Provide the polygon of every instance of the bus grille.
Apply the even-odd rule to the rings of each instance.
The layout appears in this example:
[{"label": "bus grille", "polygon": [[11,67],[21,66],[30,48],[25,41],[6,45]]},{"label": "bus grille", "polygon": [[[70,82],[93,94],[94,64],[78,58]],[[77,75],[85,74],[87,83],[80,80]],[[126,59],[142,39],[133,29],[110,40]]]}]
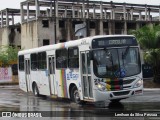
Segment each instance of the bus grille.
[{"label": "bus grille", "polygon": [[136,79],[126,79],[128,80],[123,80],[123,84],[125,85],[126,84],[130,84]]},{"label": "bus grille", "polygon": [[113,92],[114,96],[119,96],[124,95],[128,95],[130,91],[123,91],[121,92]]},{"label": "bus grille", "polygon": [[131,86],[123,86],[124,89],[129,88],[131,88]]}]

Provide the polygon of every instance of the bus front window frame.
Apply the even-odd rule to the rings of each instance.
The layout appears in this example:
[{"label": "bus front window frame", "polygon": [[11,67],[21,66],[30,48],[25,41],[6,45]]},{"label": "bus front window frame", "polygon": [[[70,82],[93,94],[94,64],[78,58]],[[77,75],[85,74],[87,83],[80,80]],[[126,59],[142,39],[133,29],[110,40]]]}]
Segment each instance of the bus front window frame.
[{"label": "bus front window frame", "polygon": [[[120,78],[133,76],[139,74],[141,71],[141,66],[140,59],[139,48],[137,47],[129,46],[129,49],[128,47],[106,48],[100,49],[96,49],[92,50],[93,56],[93,68],[94,74],[98,77],[105,78],[109,78],[116,77]],[[129,50],[129,57],[133,57],[130,52],[135,52],[135,54],[136,58],[134,60],[136,61],[132,61],[131,63],[131,58],[129,62],[129,58],[123,58],[123,54],[127,48],[128,52]],[[136,69],[135,72],[130,72],[131,67]],[[98,54],[98,50],[100,55],[99,56],[95,56],[96,51]],[[124,74],[126,75],[122,75],[122,72],[126,73]],[[124,57],[128,57],[128,54],[127,56]],[[135,64],[133,63],[132,62],[135,62]],[[130,62],[131,64],[128,63]],[[113,53],[114,51],[114,55]],[[99,70],[99,74],[98,72]],[[124,63],[125,62],[127,63]]]}]

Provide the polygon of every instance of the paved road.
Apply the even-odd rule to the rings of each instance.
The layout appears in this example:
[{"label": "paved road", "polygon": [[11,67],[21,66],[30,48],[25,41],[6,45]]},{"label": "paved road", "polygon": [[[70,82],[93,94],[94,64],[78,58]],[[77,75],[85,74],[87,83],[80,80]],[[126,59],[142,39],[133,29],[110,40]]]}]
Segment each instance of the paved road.
[{"label": "paved road", "polygon": [[[41,117],[48,116],[44,119],[53,119],[53,118],[57,120],[65,119],[69,120],[71,118],[75,120],[87,120],[85,119],[93,120],[91,119],[98,120],[104,119],[113,120],[155,120],[159,119],[160,120],[156,115],[160,115],[160,90],[158,89],[154,90],[150,89],[145,90],[143,96],[138,96],[123,100],[119,103],[108,103],[106,107],[104,108],[98,108],[94,106],[92,105],[94,104],[87,104],[83,106],[80,106],[70,102],[69,100],[55,99],[54,100],[49,98],[50,97],[40,97],[42,98],[35,97],[31,94],[28,94],[22,91],[17,87],[19,86],[0,86],[0,110],[1,116],[4,111],[10,112],[15,113],[14,115],[15,117],[9,119],[22,119],[19,117],[25,117],[27,113],[30,117],[32,117],[32,112],[34,112],[37,117],[43,116]],[[39,120],[44,118],[28,118],[31,119],[35,119]],[[149,115],[154,115],[151,117],[146,117],[146,112],[148,116]],[[134,117],[131,117],[131,113],[133,113]],[[0,119],[4,120],[4,118],[0,118]],[[22,113],[19,111],[23,111]],[[143,115],[143,117],[139,116]],[[10,118],[6,118],[7,120]],[[46,111],[44,112],[41,111]],[[72,116],[70,117],[67,116]]]}]

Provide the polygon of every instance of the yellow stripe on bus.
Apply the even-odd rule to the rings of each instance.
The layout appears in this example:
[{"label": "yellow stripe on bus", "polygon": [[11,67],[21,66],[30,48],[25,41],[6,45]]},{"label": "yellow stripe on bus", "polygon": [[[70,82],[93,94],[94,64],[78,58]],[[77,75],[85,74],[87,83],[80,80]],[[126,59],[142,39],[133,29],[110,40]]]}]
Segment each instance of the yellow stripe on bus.
[{"label": "yellow stripe on bus", "polygon": [[111,85],[107,84],[106,83],[106,87],[108,91],[111,91]]},{"label": "yellow stripe on bus", "polygon": [[60,70],[60,79],[61,91],[61,96],[64,97],[63,85],[63,81],[62,70]]}]

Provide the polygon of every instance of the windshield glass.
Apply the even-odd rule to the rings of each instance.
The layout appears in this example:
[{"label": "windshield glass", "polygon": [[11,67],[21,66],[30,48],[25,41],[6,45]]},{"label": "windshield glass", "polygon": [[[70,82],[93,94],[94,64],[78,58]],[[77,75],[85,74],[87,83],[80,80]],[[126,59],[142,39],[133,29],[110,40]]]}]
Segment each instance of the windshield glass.
[{"label": "windshield glass", "polygon": [[105,49],[101,49],[95,50],[94,49],[93,54],[94,72],[96,76],[101,77],[117,77],[121,78],[130,76],[135,75],[139,73],[140,73],[141,69],[140,60],[138,50],[138,48],[132,47],[127,47],[125,48],[119,48]]}]

